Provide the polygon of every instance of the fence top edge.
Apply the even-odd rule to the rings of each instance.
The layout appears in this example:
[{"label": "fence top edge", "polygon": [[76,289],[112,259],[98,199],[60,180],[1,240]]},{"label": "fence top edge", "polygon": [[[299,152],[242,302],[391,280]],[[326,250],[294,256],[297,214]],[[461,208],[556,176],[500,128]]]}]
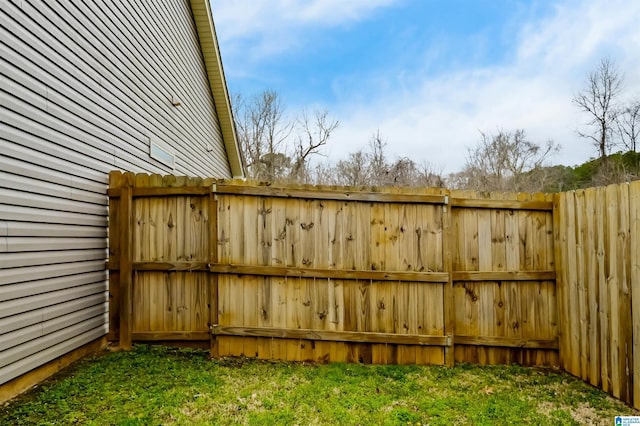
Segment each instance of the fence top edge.
[{"label": "fence top edge", "polygon": [[[199,177],[167,174],[168,175],[129,172],[118,170],[109,171],[110,188],[117,188],[131,180],[134,187],[146,187],[146,184],[138,185],[148,179],[151,187],[174,187],[197,186],[211,187],[212,185],[269,188],[284,190],[336,192],[383,194],[390,194],[408,196],[448,196],[452,199],[456,198],[460,199],[518,201],[549,201],[554,195],[580,191],[573,190],[557,193],[525,192],[483,191],[430,187],[402,187],[380,186],[351,186],[317,185],[262,181],[232,178]],[[640,181],[616,184],[612,186],[621,185],[640,185]]]}]

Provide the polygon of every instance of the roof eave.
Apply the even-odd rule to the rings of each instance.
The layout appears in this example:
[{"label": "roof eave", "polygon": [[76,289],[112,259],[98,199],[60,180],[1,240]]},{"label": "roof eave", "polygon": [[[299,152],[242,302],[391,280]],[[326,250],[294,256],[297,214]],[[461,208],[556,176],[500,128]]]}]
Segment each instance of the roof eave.
[{"label": "roof eave", "polygon": [[236,133],[233,115],[216,34],[210,5],[208,0],[190,0],[191,7],[198,35],[212,96],[220,125],[224,144],[233,178],[245,178],[244,169]]}]

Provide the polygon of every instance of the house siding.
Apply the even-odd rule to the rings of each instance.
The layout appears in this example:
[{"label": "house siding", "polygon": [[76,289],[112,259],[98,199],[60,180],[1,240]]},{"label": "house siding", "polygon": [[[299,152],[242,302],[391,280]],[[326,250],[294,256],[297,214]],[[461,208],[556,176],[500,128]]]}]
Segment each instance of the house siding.
[{"label": "house siding", "polygon": [[[113,169],[219,177],[232,177],[189,1],[174,0],[98,1],[0,1],[0,385],[107,334],[107,197],[108,172]],[[175,153],[174,169],[149,156],[151,142]],[[172,105],[172,97],[180,99],[181,107]]]}]

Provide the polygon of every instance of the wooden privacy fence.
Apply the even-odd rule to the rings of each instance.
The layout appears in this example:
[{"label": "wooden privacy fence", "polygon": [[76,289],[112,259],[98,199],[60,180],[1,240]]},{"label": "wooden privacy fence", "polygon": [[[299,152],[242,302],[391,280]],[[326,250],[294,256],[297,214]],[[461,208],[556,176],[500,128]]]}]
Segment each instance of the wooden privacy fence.
[{"label": "wooden privacy fence", "polygon": [[451,365],[455,362],[558,364],[558,338],[551,197],[546,195],[480,194],[434,189],[408,192],[395,189],[361,191],[347,188],[283,187],[206,179],[113,172],[110,176],[110,338],[127,349],[133,341],[207,341],[213,356],[242,355],[271,359]]},{"label": "wooden privacy fence", "polygon": [[556,239],[556,256],[558,267],[560,343],[560,355],[561,367],[568,372],[640,409],[640,181],[630,183],[563,193],[554,195],[554,216]]}]

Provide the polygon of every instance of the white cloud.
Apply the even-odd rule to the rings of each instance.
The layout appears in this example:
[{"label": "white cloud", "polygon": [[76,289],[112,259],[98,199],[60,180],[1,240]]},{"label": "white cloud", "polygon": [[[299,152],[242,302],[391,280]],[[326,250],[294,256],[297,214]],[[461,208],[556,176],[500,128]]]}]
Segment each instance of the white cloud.
[{"label": "white cloud", "polygon": [[552,17],[525,25],[517,36],[517,49],[511,62],[500,66],[459,71],[415,82],[422,70],[406,70],[414,84],[402,91],[392,90],[379,91],[375,86],[368,88],[367,101],[334,106],[336,115],[342,118],[340,131],[336,133],[330,156],[334,160],[344,156],[356,146],[363,146],[377,128],[388,141],[389,151],[421,161],[429,161],[443,166],[447,172],[456,171],[465,163],[466,147],[476,145],[479,135],[478,130],[493,132],[498,128],[509,130],[524,128],[532,141],[542,143],[551,138],[564,147],[552,161],[570,165],[583,162],[596,153],[587,141],[576,138],[575,130],[584,118],[571,103],[572,95],[582,87],[586,75],[602,56],[611,56],[625,73],[627,92],[640,93],[639,57],[640,21],[640,3],[616,0],[602,1],[586,1],[572,0],[558,5]]},{"label": "white cloud", "polygon": [[287,50],[297,46],[310,28],[332,27],[362,20],[378,9],[397,4],[398,0],[250,0],[211,0],[212,8],[221,43],[237,43],[242,45],[245,54],[250,55],[255,60]]},{"label": "white cloud", "polygon": [[[508,30],[513,32],[514,50],[504,55],[507,60],[496,66],[457,70],[434,77],[431,66],[442,57],[442,47],[436,40],[415,54],[423,58],[423,69],[399,69],[400,65],[390,58],[386,69],[369,69],[358,74],[336,76],[332,90],[337,100],[334,105],[324,105],[342,122],[329,148],[329,158],[334,161],[366,144],[377,128],[389,143],[389,151],[399,156],[407,156],[419,162],[428,161],[444,167],[447,172],[457,171],[464,163],[467,147],[475,145],[479,138],[479,130],[490,133],[502,128],[506,130],[525,129],[531,140],[542,143],[551,138],[564,147],[553,162],[571,165],[582,162],[595,154],[594,149],[576,136],[575,130],[585,119],[571,103],[572,95],[581,88],[587,74],[602,56],[611,56],[625,73],[627,92],[640,97],[640,2],[624,0],[566,0],[556,2],[552,14],[532,21],[503,23]],[[323,29],[360,22],[370,17],[381,8],[397,5],[404,0],[213,0],[212,4],[221,43],[226,45],[225,61],[231,60],[234,74],[260,74],[259,60],[305,45],[314,29]],[[527,16],[518,14],[518,20]]]}]

